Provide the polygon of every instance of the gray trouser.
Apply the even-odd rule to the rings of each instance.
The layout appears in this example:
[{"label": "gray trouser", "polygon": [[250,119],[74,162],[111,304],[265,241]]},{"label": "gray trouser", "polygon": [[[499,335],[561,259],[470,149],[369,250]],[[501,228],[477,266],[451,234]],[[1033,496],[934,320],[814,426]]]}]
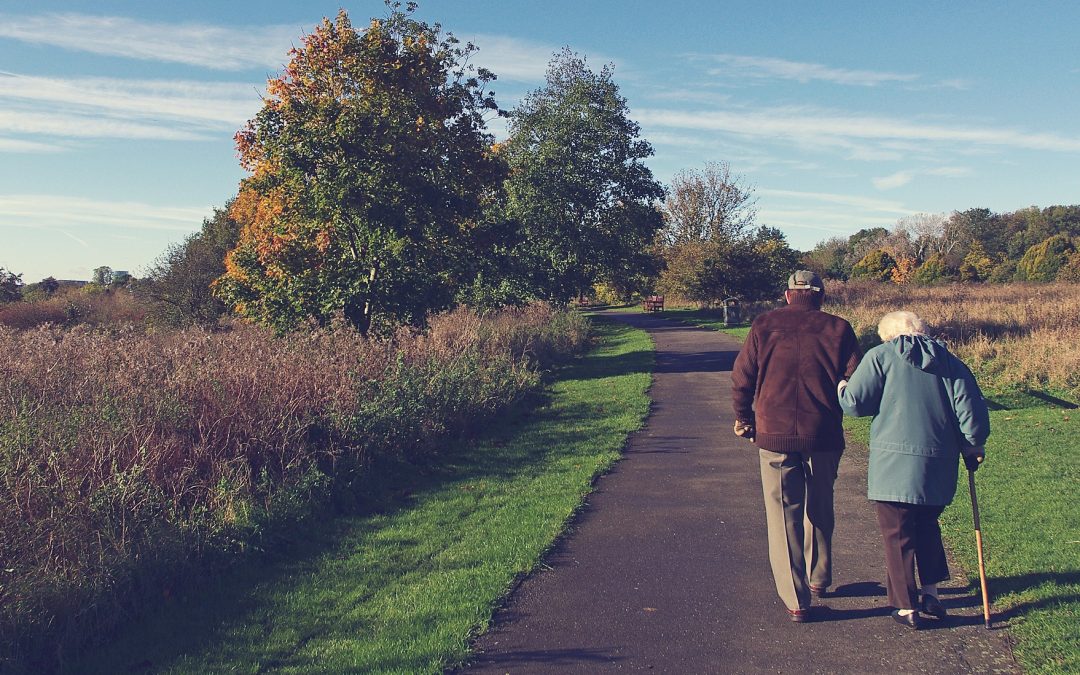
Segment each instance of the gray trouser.
[{"label": "gray trouser", "polygon": [[833,491],[841,453],[779,453],[759,448],[760,466],[768,532],[770,563],[778,595],[789,609],[808,608],[811,600],[809,585],[825,588],[832,584],[831,546],[834,526]]}]

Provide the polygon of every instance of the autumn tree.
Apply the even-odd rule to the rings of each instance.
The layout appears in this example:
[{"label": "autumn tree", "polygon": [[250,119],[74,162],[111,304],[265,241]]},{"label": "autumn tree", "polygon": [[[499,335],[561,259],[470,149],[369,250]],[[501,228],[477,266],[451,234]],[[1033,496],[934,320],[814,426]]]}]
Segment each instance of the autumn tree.
[{"label": "autumn tree", "polygon": [[643,161],[653,153],[650,144],[640,137],[640,126],[630,118],[626,100],[620,93],[609,65],[595,72],[574,52],[564,48],[549,64],[546,84],[526,96],[510,117],[510,137],[503,150],[512,171],[507,182],[508,215],[521,225],[522,242],[517,251],[529,284],[540,297],[563,301],[588,290],[596,283],[637,265],[631,261],[647,262],[648,250],[662,221],[654,203],[663,196],[663,190]]},{"label": "autumn tree", "polygon": [[663,238],[666,245],[677,245],[697,241],[733,240],[743,236],[754,223],[756,212],[753,190],[740,175],[733,174],[727,162],[708,162],[703,170],[683,170],[675,174],[668,189],[663,208],[664,221]]},{"label": "autumn tree", "polygon": [[217,293],[241,314],[284,331],[310,318],[323,324],[339,313],[364,333],[378,316],[392,322],[421,322],[427,312],[447,306],[466,278],[469,260],[483,254],[489,235],[482,210],[506,174],[504,164],[491,149],[493,138],[486,133],[484,115],[498,110],[489,86],[495,75],[467,65],[474,48],[413,17],[414,4],[389,3],[388,18],[373,20],[364,30],[355,30],[344,10],[333,20],[325,19],[292,52],[283,73],[269,81],[262,109],[236,136],[242,166],[249,172],[229,213],[241,226],[240,241],[226,259],[226,273],[216,284]]}]

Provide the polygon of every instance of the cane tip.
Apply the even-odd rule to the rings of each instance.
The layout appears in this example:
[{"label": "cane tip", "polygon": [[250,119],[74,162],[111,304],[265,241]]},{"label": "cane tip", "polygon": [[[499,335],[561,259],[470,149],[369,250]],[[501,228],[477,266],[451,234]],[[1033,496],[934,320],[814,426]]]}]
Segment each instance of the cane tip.
[{"label": "cane tip", "polygon": [[991,623],[990,621],[986,621],[985,624],[985,628],[989,630],[990,628],[991,630]]}]

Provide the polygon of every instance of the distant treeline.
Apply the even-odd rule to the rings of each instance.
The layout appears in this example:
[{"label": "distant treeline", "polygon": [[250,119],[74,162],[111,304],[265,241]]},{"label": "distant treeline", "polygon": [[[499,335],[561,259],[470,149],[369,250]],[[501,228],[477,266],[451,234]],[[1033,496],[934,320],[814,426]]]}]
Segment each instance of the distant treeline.
[{"label": "distant treeline", "polygon": [[946,214],[922,214],[902,219],[890,230],[882,227],[863,229],[847,238],[835,237],[820,243],[805,256],[806,265],[825,276],[836,279],[863,278],[900,283],[931,284],[952,281],[983,282],[1036,281],[1080,281],[1080,205],[1039,208],[1034,206],[1009,213],[996,214],[982,207]]}]

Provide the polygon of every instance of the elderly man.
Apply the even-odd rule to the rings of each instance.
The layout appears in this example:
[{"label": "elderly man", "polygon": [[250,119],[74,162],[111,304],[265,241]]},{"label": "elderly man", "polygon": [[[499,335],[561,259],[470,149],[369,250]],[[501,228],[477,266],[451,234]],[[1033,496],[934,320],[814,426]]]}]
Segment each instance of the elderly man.
[{"label": "elderly man", "polygon": [[814,272],[799,270],[790,276],[785,297],[788,305],[757,317],[731,372],[736,434],[754,441],[759,449],[760,469],[765,504],[771,568],[777,591],[793,622],[806,622],[810,617],[811,595],[823,596],[832,582],[833,486],[844,445],[841,409],[836,396],[837,384],[854,372],[862,355],[854,331],[847,321],[820,310],[825,297],[823,281]]}]

